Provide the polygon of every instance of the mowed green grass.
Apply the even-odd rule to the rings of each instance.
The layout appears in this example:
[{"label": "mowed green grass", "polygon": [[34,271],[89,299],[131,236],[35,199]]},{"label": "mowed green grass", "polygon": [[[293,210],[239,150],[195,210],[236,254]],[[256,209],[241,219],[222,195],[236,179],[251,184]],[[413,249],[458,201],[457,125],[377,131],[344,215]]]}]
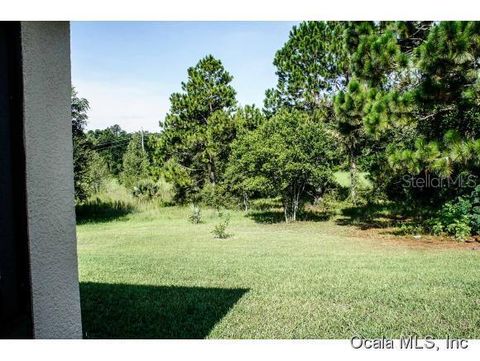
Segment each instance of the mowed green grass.
[{"label": "mowed green grass", "polygon": [[229,229],[233,236],[223,240],[214,238],[210,231],[220,219],[214,210],[203,211],[204,223],[195,225],[188,222],[189,209],[172,207],[132,214],[121,220],[81,225],[77,228],[83,323],[86,337],[161,338],[349,338],[355,335],[366,337],[398,337],[405,335],[480,338],[480,252],[469,249],[414,248],[393,240],[379,241],[358,236],[350,227],[337,225],[334,221],[262,224],[239,212],[233,212]]},{"label": "mowed green grass", "polygon": [[[338,171],[333,174],[333,175],[335,182],[337,182],[341,187],[345,187],[346,188],[350,187],[351,183],[350,173],[347,171]],[[372,184],[370,180],[367,178],[368,174],[364,172],[359,172],[358,175],[358,186],[362,189],[368,189],[372,188]]]}]

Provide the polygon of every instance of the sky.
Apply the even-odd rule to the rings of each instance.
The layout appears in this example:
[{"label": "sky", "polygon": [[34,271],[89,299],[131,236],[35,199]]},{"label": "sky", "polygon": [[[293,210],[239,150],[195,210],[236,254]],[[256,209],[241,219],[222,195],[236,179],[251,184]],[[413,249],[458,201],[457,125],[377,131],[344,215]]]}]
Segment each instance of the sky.
[{"label": "sky", "polygon": [[79,96],[89,99],[90,107],[87,129],[102,129],[114,124],[118,124],[127,131],[137,131],[141,129],[160,132],[159,123],[168,111],[170,93],[181,91],[181,82],[187,80],[187,68],[194,65],[203,57],[210,54],[221,60],[225,68],[234,78],[232,84],[237,92],[237,100],[241,105],[252,104],[262,107],[265,90],[276,85],[275,69],[272,63],[276,51],[281,48],[288,38],[289,32],[294,23],[288,22],[71,22],[72,85],[77,89]]}]

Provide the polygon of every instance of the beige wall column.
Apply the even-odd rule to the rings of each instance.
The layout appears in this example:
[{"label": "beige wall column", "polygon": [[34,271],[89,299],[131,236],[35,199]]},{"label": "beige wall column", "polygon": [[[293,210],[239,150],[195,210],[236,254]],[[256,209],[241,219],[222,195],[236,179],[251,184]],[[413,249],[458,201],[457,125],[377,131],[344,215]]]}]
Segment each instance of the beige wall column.
[{"label": "beige wall column", "polygon": [[21,22],[21,33],[24,100],[24,137],[26,164],[26,186],[29,248],[31,271],[33,329],[35,338],[82,338],[76,242],[73,181],[72,143],[70,105],[71,88],[70,69],[70,38],[68,22]]}]

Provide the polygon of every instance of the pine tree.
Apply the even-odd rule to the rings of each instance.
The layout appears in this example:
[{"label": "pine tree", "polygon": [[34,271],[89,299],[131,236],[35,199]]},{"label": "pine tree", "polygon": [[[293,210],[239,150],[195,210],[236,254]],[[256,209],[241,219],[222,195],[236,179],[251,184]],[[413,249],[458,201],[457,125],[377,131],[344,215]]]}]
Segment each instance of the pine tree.
[{"label": "pine tree", "polygon": [[320,113],[319,119],[323,119],[330,123],[330,131],[340,145],[349,167],[351,178],[350,197],[355,204],[356,198],[357,160],[367,146],[363,123],[367,88],[361,85],[355,74],[370,74],[374,64],[371,60],[365,69],[359,67],[359,52],[366,52],[366,46],[369,42],[365,40],[378,30],[374,23],[368,22],[357,23],[337,22],[304,22],[292,29],[288,41],[276,54],[274,63],[277,67],[278,82],[276,88],[268,91],[265,103],[265,111],[269,116],[283,107],[302,109],[312,114]]},{"label": "pine tree", "polygon": [[[164,161],[168,162],[167,175],[175,184],[177,199],[183,201],[196,195],[208,183],[214,186],[221,180],[223,170],[227,161],[229,152],[229,145],[235,135],[234,123],[231,116],[236,104],[235,91],[231,85],[233,78],[224,68],[221,61],[209,55],[199,61],[195,66],[188,69],[188,81],[182,84],[182,92],[172,94],[170,98],[171,105],[170,110],[161,126],[163,130],[161,143]],[[177,175],[182,173],[181,182],[176,181]]]}]

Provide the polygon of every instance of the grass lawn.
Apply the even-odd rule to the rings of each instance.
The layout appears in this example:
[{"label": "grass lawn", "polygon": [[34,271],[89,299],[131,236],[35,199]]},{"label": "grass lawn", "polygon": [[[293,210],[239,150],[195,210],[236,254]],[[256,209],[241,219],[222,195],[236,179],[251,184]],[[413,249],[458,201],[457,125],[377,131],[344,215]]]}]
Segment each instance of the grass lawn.
[{"label": "grass lawn", "polygon": [[[346,188],[350,187],[351,183],[350,174],[348,171],[338,171],[333,174],[333,176],[335,181],[341,186]],[[358,185],[360,188],[367,189],[372,188],[372,184],[368,178],[367,179],[368,174],[364,172],[359,172],[358,175]]]},{"label": "grass lawn", "polygon": [[204,210],[204,224],[195,225],[188,222],[189,208],[173,207],[128,214],[120,219],[107,222],[82,224],[77,227],[83,322],[86,338],[348,338],[357,335],[367,337],[396,337],[414,334],[421,336],[480,338],[480,251],[454,243],[407,239],[337,224],[336,220],[289,224],[279,223],[267,224],[238,212],[232,212],[230,231],[234,236],[223,240],[212,238],[211,229],[220,220],[214,210]]}]

